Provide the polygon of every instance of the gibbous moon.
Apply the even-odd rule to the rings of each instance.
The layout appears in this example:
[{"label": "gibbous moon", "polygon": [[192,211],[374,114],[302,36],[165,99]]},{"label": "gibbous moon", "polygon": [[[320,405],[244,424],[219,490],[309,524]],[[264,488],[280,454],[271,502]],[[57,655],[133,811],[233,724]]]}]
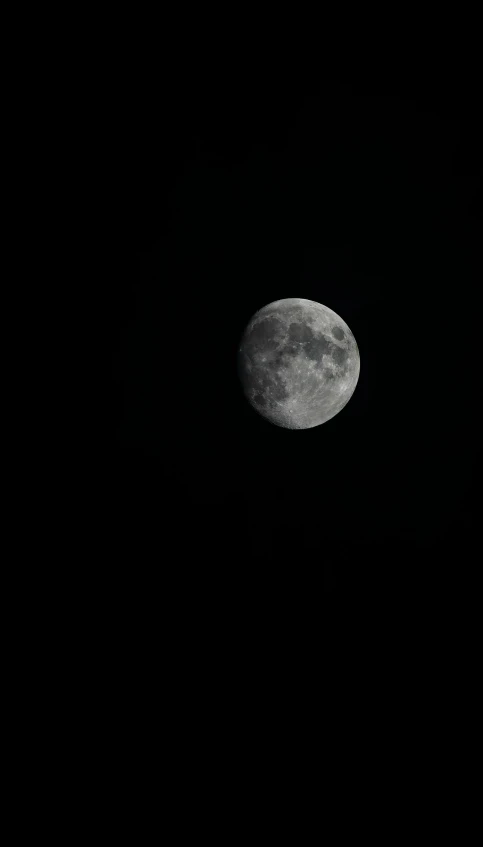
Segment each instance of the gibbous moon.
[{"label": "gibbous moon", "polygon": [[334,312],[326,306],[310,300],[290,298],[272,302],[261,309],[252,317],[243,334],[238,351],[238,371],[246,398],[258,413],[276,425],[292,429],[305,429],[317,426],[331,419],[347,404],[357,385],[360,369],[359,351],[354,337],[347,324]]}]

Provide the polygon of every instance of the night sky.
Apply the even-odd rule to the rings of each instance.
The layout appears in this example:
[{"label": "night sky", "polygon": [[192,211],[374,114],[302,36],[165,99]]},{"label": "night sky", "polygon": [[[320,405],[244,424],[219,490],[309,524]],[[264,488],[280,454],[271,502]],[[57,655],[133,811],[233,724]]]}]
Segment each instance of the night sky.
[{"label": "night sky", "polygon": [[[480,321],[475,299],[481,277],[481,149],[470,91],[399,80],[293,74],[287,69],[227,74],[188,69],[169,75],[150,58],[135,73],[113,78],[101,113],[107,222],[101,239],[107,258],[103,266],[110,292],[105,330],[110,362],[97,418],[104,591],[113,591],[127,617],[171,620],[177,634],[215,630],[222,641],[232,632],[243,642],[263,630],[275,645],[289,644],[294,632],[324,647],[352,643],[355,653],[377,643],[387,650],[452,618],[473,592],[477,543],[476,469],[480,437],[477,410],[481,384]],[[340,315],[353,331],[361,353],[359,384],[347,406],[327,424],[304,431],[288,431],[264,421],[245,403],[236,376],[236,352],[242,331],[252,314],[270,301],[298,296],[323,303]]]}]

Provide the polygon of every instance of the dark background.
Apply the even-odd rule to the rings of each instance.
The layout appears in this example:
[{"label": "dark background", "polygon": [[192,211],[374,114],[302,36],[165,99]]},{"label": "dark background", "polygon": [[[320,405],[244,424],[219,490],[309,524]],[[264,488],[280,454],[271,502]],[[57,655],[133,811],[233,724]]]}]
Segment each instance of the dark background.
[{"label": "dark background", "polygon": [[[463,612],[472,601],[477,551],[477,477],[480,378],[478,289],[481,275],[481,137],[476,122],[474,89],[448,77],[396,77],[294,72],[283,64],[221,72],[206,65],[168,67],[148,55],[132,69],[128,61],[115,69],[100,88],[95,156],[101,174],[96,201],[102,224],[99,234],[109,295],[102,331],[109,353],[97,410],[95,495],[99,502],[101,598],[113,614],[143,626],[163,619],[175,624],[176,639],[214,629],[219,643],[229,631],[242,643],[263,631],[270,643],[289,646],[296,632],[306,643],[353,644],[354,655],[375,643],[388,652],[422,631],[446,633],[451,642],[451,621],[472,619]],[[298,296],[319,301],[337,312],[350,325],[359,346],[362,368],[357,389],[345,409],[327,424],[303,432],[278,429],[255,414],[242,397],[236,374],[236,349],[251,314],[274,299]]]}]

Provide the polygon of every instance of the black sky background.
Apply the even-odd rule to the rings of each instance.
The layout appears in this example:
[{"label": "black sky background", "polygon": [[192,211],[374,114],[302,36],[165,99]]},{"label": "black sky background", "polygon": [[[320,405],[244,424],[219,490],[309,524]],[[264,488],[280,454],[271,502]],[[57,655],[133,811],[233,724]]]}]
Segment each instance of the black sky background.
[{"label": "black sky background", "polygon": [[[480,376],[478,308],[481,235],[480,144],[471,89],[455,84],[427,85],[420,80],[294,74],[284,67],[225,75],[191,67],[170,76],[149,56],[135,73],[111,73],[99,111],[100,207],[106,222],[101,234],[109,292],[105,332],[110,361],[98,410],[98,493],[101,504],[101,596],[136,621],[176,620],[177,639],[186,631],[236,632],[242,641],[263,628],[271,644],[289,644],[295,630],[313,643],[324,633],[324,645],[383,643],[402,643],[444,618],[446,626],[470,602],[478,547],[477,478]],[[327,424],[307,431],[283,431],[257,416],[243,399],[236,377],[236,349],[251,314],[274,299],[298,296],[319,301],[339,313],[353,330],[361,355],[360,381],[347,407]]]}]

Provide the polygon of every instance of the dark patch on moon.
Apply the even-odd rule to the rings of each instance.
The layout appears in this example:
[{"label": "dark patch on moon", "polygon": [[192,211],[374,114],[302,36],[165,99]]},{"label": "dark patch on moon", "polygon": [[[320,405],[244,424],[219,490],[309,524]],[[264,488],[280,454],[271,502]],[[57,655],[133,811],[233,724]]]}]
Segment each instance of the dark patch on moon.
[{"label": "dark patch on moon", "polygon": [[335,378],[335,376],[334,372],[327,368],[326,367],[323,371],[324,376],[326,379],[331,380]]},{"label": "dark patch on moon", "polygon": [[332,332],[333,335],[336,339],[340,341],[344,339],[345,335],[344,331],[341,327],[335,326],[337,327],[333,327]]},{"label": "dark patch on moon", "polygon": [[255,391],[261,393],[267,389],[271,386],[272,382],[268,373],[262,370],[258,369],[253,373],[252,380],[253,387]]},{"label": "dark patch on moon", "polygon": [[267,368],[273,371],[277,371],[279,368],[283,367],[285,359],[285,349],[279,349],[271,360],[266,363]]},{"label": "dark patch on moon", "polygon": [[281,322],[275,318],[269,317],[257,323],[247,335],[244,344],[245,349],[248,355],[252,355],[257,351],[270,352],[278,348],[277,338],[280,334],[281,328]]},{"label": "dark patch on moon", "polygon": [[263,407],[272,400],[280,401],[286,399],[289,395],[281,379],[277,373],[273,373],[267,369],[258,367],[248,376],[246,373],[242,379],[247,389],[251,388],[254,393],[254,402]]},{"label": "dark patch on moon", "polygon": [[331,354],[332,358],[336,363],[337,365],[342,366],[345,364],[348,355],[346,350],[340,347],[334,345]]},{"label": "dark patch on moon", "polygon": [[263,394],[258,394],[253,397],[255,403],[260,406],[265,407],[267,402],[266,398]]},{"label": "dark patch on moon", "polygon": [[322,334],[320,335],[316,335],[311,342],[306,345],[305,352],[308,358],[314,361],[321,361],[323,355],[328,353],[330,351],[331,345],[330,341]]},{"label": "dark patch on moon", "polygon": [[289,337],[291,341],[306,343],[312,341],[313,337],[313,332],[311,328],[303,323],[297,322],[290,324],[289,329]]}]

